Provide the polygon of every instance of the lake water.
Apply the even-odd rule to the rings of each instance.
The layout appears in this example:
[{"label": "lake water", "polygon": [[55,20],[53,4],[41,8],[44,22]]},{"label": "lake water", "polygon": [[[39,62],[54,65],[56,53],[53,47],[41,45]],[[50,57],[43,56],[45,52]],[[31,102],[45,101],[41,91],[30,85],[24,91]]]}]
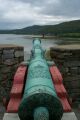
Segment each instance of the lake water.
[{"label": "lake water", "polygon": [[[26,35],[22,35],[8,34],[0,34],[0,44],[13,44],[17,45],[22,46],[24,47],[24,51],[25,51],[27,55],[29,53],[30,55],[30,51],[32,47],[32,40],[33,40],[31,36]],[[73,43],[74,44],[79,43],[80,45],[80,40],[76,40],[75,38],[74,40],[72,39],[68,40],[64,39],[66,40],[58,39],[42,39],[42,47],[45,49],[47,49],[54,46],[61,44],[72,44]]]}]

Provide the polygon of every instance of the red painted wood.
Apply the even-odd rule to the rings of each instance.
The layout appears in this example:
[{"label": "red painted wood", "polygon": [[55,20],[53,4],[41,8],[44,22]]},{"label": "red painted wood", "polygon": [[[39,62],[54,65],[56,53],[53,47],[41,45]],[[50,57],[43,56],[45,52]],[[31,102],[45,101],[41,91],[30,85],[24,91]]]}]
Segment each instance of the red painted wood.
[{"label": "red painted wood", "polygon": [[17,72],[25,71],[23,70],[26,69],[26,66],[20,65],[17,70]]},{"label": "red painted wood", "polygon": [[60,100],[62,104],[64,112],[71,112],[72,110],[70,105],[66,97],[62,97],[61,99],[60,97]]},{"label": "red painted wood", "polygon": [[16,72],[15,76],[14,77],[13,84],[24,84],[24,80],[26,71],[27,71],[27,67],[25,66],[20,66]]},{"label": "red painted wood", "polygon": [[20,102],[22,98],[23,88],[24,90],[23,86],[24,87],[25,80],[25,76],[27,73],[27,66],[19,66],[16,72],[14,77],[13,84],[10,95],[10,99],[7,107],[7,112],[11,113],[15,113],[18,112],[18,108],[20,104]]},{"label": "red painted wood", "polygon": [[[27,68],[23,68],[26,66],[19,68],[18,69],[15,75],[13,85],[11,92],[11,97],[9,103],[7,107],[7,112],[14,113],[18,112],[18,108],[21,100],[21,97],[20,96],[16,97],[18,96],[15,96],[15,94],[20,95],[21,95],[21,94],[23,90],[22,89],[24,81],[25,75]],[[54,66],[50,68],[51,76],[52,74],[52,79],[54,83],[54,85],[57,95],[58,95],[63,107],[65,113],[66,112],[70,112],[71,110],[71,108],[67,99],[67,93],[64,87],[62,82],[62,78],[60,73],[56,67]]]},{"label": "red painted wood", "polygon": [[50,71],[52,78],[52,79],[55,84],[62,83],[63,79],[61,74],[57,67],[56,66],[52,66],[50,67]]},{"label": "red painted wood", "polygon": [[7,107],[7,112],[10,113],[17,113],[18,111],[19,106],[21,101],[21,98],[11,98]]},{"label": "red painted wood", "polygon": [[67,98],[68,98],[67,92],[66,89],[65,89],[62,81],[63,79],[61,74],[56,66],[52,66],[51,68],[50,66],[50,71],[53,83],[54,83],[54,86],[57,94],[62,104],[64,112],[71,112],[71,107],[69,103]]},{"label": "red painted wood", "polygon": [[13,84],[10,94],[10,97],[17,97],[15,98],[20,97],[22,96],[24,84]]},{"label": "red painted wood", "polygon": [[55,84],[54,86],[57,94],[59,98],[60,97],[64,97],[67,96],[67,93],[63,85],[64,84]]}]

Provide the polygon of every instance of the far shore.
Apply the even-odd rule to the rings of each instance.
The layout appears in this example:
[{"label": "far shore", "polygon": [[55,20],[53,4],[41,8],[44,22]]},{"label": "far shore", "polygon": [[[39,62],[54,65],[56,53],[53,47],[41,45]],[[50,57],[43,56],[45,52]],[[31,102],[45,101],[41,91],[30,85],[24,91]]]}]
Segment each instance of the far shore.
[{"label": "far shore", "polygon": [[[26,38],[32,38],[30,39],[35,38],[46,39],[44,40],[49,39],[56,39],[60,40],[58,39],[67,40],[72,40],[70,39],[74,40],[77,39],[75,40],[80,40],[80,37],[78,36],[73,36],[75,35],[71,36],[61,36],[49,35],[40,35],[28,34],[30,35],[26,34],[13,34],[14,35],[23,35],[25,39]],[[11,35],[11,34],[7,34],[7,35]],[[0,35],[2,35],[1,33]]]},{"label": "far shore", "polygon": [[64,39],[69,40],[76,40],[74,39],[80,40],[80,38],[72,37],[65,37],[53,36],[45,35],[44,37],[41,35],[26,35],[23,37],[28,38],[34,38],[47,39],[59,39],[66,40]]}]

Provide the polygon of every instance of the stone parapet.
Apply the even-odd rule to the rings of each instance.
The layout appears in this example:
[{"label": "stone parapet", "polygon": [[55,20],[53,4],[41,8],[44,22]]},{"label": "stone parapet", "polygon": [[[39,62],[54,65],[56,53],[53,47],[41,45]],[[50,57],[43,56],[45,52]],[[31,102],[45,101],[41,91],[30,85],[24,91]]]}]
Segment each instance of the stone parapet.
[{"label": "stone parapet", "polygon": [[73,101],[79,101],[80,103],[80,45],[61,45],[54,47],[50,48],[50,54],[53,61],[54,59],[54,61],[60,70],[62,74],[63,78],[63,82],[67,90],[70,97]]},{"label": "stone parapet", "polygon": [[16,70],[19,65],[23,60],[24,62],[24,48],[20,46],[10,45],[11,44],[7,45],[0,45],[0,99],[1,101],[4,97],[8,97],[9,95],[9,94],[12,84],[13,77]]}]

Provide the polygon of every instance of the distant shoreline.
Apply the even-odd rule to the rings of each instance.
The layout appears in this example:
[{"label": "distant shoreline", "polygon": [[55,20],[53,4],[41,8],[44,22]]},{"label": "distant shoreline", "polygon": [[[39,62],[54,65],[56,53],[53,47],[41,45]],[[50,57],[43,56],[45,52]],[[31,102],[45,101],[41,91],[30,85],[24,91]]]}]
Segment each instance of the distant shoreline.
[{"label": "distant shoreline", "polygon": [[[22,35],[25,37],[23,38],[33,38],[34,40],[34,38],[47,39],[52,39],[50,40],[55,39],[64,39],[62,40],[66,39],[70,40],[68,39],[72,40],[70,39],[75,39],[80,40],[80,37],[76,36],[60,36],[56,35],[58,36],[50,35],[44,35],[44,38],[43,35],[36,35],[30,34],[32,35],[28,34],[30,35],[26,34],[14,34],[12,33],[12,35]],[[5,33],[1,34],[0,32],[0,35],[11,35],[11,34],[3,34]]]},{"label": "distant shoreline", "polygon": [[70,40],[68,39],[72,40],[70,39],[76,40],[74,39],[80,40],[80,37],[75,38],[77,37],[67,37],[55,36],[49,36],[45,35],[44,37],[41,35],[26,35],[27,37],[34,38],[47,39],[63,39],[64,40],[65,39]]}]

